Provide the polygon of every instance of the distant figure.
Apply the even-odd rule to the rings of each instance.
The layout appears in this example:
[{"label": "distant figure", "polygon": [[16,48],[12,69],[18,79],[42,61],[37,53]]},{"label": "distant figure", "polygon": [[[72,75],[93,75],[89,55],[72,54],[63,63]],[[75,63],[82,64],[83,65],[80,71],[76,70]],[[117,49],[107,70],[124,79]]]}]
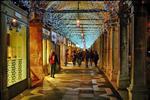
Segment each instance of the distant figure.
[{"label": "distant figure", "polygon": [[68,57],[69,53],[68,55],[68,49],[66,49],[65,54],[65,66],[67,66],[68,62]]},{"label": "distant figure", "polygon": [[92,66],[94,53],[93,52],[91,48],[90,52],[89,56],[90,54],[90,65]]},{"label": "distant figure", "polygon": [[90,55],[89,56],[89,52],[86,48],[85,57],[86,63],[86,67],[88,67],[88,63]]},{"label": "distant figure", "polygon": [[82,51],[78,51],[77,56],[77,62],[79,66],[81,66],[82,60]]},{"label": "distant figure", "polygon": [[51,77],[55,78],[55,75],[54,77],[56,70],[56,64],[59,64],[58,58],[54,51],[53,51],[49,58],[49,60],[51,67]]},{"label": "distant figure", "polygon": [[76,59],[77,55],[75,49],[72,54],[72,60],[74,67],[76,64]]},{"label": "distant figure", "polygon": [[95,66],[96,67],[97,67],[97,63],[99,59],[99,57],[97,51],[94,51],[94,55],[93,58]]}]

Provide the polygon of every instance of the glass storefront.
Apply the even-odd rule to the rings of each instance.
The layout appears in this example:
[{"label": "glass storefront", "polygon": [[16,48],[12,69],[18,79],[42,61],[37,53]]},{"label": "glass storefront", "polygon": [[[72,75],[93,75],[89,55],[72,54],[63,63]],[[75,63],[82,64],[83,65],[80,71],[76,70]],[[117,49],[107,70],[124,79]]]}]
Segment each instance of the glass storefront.
[{"label": "glass storefront", "polygon": [[26,33],[27,29],[26,31],[27,26],[23,23],[15,19],[8,17],[7,18],[7,53],[8,51],[7,56],[7,85],[8,87],[23,80],[27,78],[27,70],[26,66],[27,68],[26,59]]},{"label": "glass storefront", "polygon": [[42,30],[43,40],[43,66],[45,75],[48,75],[49,71],[50,73],[49,68],[49,62],[50,48],[51,48],[50,45],[50,37],[49,39],[50,35],[50,31],[46,30],[48,29],[43,28]]}]

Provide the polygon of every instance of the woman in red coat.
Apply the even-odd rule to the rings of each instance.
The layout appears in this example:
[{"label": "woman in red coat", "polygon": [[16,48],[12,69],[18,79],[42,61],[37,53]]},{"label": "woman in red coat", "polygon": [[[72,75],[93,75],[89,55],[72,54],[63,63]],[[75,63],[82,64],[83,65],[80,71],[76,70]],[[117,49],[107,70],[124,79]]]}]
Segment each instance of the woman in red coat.
[{"label": "woman in red coat", "polygon": [[54,77],[56,70],[56,64],[59,63],[57,56],[54,51],[53,51],[49,59],[49,61],[51,65],[51,77],[56,78]]}]

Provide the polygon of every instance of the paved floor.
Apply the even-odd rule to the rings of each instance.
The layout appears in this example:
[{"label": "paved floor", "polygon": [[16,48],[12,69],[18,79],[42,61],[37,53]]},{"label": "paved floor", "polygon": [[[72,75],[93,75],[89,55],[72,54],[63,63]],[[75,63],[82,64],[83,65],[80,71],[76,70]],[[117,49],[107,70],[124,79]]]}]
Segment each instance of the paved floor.
[{"label": "paved floor", "polygon": [[119,95],[117,93],[113,88],[112,86],[108,81],[102,72],[99,71],[98,68],[94,67],[91,67],[87,68],[83,66],[79,67],[75,66],[71,66],[73,65],[71,64],[66,67],[64,67],[63,66],[62,71],[55,75],[55,78],[51,78],[50,76],[46,76],[44,80],[43,85],[34,89],[28,90],[25,91],[13,99],[14,100],[56,100],[121,100]]}]

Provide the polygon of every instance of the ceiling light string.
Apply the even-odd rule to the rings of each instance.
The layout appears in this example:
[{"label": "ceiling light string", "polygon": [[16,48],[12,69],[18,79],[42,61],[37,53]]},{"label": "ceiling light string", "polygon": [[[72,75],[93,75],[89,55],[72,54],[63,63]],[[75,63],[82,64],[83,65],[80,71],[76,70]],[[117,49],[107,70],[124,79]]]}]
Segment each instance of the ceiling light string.
[{"label": "ceiling light string", "polygon": [[[76,24],[77,22],[77,27],[80,27],[80,23],[79,16],[79,12],[77,14],[77,20]],[[79,6],[80,1],[78,1],[78,6],[77,10],[79,11]]]},{"label": "ceiling light string", "polygon": [[[97,35],[97,37],[100,33],[100,31],[103,27],[101,26],[99,27],[99,24],[98,27],[98,31],[96,31]],[[100,16],[100,15],[97,11],[96,15],[97,15],[100,20],[102,16]],[[91,4],[96,10],[95,4],[94,6],[93,2],[91,2]],[[104,1],[105,1],[106,0],[104,0]],[[100,21],[99,20],[99,22],[100,22]],[[93,35],[93,37],[94,37],[94,36]],[[100,28],[101,27],[101,29]]]},{"label": "ceiling light string", "polygon": [[[96,16],[97,15],[99,19],[101,19],[101,15],[100,17],[99,12],[96,12]],[[96,8],[92,1],[90,1],[92,6],[96,9]]]}]

